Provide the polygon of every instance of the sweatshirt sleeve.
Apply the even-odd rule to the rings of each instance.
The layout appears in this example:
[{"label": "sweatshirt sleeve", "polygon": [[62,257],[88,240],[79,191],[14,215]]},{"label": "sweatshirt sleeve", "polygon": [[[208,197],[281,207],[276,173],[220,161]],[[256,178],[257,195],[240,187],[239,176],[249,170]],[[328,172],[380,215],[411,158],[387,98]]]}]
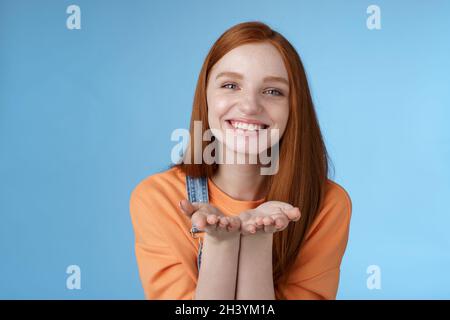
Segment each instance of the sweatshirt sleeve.
[{"label": "sweatshirt sleeve", "polygon": [[286,284],[279,288],[287,299],[291,300],[314,299],[322,299],[331,300],[336,298],[340,274],[340,266],[347,244],[348,240],[352,206],[351,201],[347,193],[343,188],[336,184],[332,183],[321,210],[307,233],[305,240],[302,246],[298,257],[289,276]]},{"label": "sweatshirt sleeve", "polygon": [[135,251],[140,277],[143,287],[146,299],[165,300],[171,299],[175,300],[192,299],[195,292],[195,284],[186,272],[186,268],[178,257],[167,239],[167,234],[159,226],[162,224],[169,224],[173,221],[162,221],[159,214],[156,220],[157,211],[162,209],[157,206],[158,200],[142,196],[137,188],[132,193],[130,199],[130,212],[135,235]]}]

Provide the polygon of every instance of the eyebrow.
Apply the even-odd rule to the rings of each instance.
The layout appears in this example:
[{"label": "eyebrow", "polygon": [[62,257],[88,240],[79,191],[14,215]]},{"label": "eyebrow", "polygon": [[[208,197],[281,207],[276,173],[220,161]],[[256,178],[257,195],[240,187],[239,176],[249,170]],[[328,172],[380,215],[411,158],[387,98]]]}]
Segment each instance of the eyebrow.
[{"label": "eyebrow", "polygon": [[[242,74],[235,72],[226,71],[219,73],[216,77],[216,79],[225,76],[233,77],[241,80],[244,78]],[[283,83],[289,86],[289,84],[288,80],[282,77],[274,76],[268,76],[264,78],[263,81],[264,82],[274,81]]]}]

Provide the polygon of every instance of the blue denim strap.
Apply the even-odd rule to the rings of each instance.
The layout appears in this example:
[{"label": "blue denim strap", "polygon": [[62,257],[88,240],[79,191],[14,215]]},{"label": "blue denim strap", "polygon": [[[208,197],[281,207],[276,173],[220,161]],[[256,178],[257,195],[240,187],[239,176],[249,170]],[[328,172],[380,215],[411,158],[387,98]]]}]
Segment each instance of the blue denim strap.
[{"label": "blue denim strap", "polygon": [[194,178],[189,176],[186,176],[186,182],[188,198],[191,203],[194,202],[203,202],[207,203],[209,202],[208,195],[208,189],[207,178],[205,177]]},{"label": "blue denim strap", "polygon": [[[188,199],[191,203],[194,202],[200,202],[207,203],[209,202],[208,193],[208,186],[207,181],[208,183],[207,177],[201,177],[195,178],[190,176],[186,176],[186,184]],[[202,243],[203,242],[199,241],[199,248],[198,252],[197,261],[198,270],[200,270],[202,250]],[[190,234],[201,231],[195,227],[192,227]]]}]

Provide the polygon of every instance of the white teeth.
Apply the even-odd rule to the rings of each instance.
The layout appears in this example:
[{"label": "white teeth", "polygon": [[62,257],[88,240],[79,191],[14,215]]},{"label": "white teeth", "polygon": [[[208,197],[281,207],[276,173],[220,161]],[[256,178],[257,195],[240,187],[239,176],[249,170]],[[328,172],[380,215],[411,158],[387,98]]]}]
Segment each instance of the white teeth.
[{"label": "white teeth", "polygon": [[241,122],[231,120],[230,122],[234,128],[239,129],[247,130],[252,131],[263,129],[263,125],[256,124],[252,124]]}]

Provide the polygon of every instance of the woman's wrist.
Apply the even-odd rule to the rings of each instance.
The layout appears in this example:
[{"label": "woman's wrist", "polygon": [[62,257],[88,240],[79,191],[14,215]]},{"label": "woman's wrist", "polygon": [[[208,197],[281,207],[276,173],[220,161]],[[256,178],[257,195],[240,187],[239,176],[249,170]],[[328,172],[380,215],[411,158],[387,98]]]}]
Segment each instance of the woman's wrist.
[{"label": "woman's wrist", "polygon": [[257,241],[272,241],[273,237],[273,233],[269,232],[266,232],[260,231],[253,234],[241,234],[241,238],[243,239],[247,239]]},{"label": "woman's wrist", "polygon": [[240,233],[238,232],[232,232],[228,233],[216,234],[205,233],[204,237],[205,241],[209,241],[211,243],[217,244],[224,243],[228,243],[239,242],[240,238]]}]

